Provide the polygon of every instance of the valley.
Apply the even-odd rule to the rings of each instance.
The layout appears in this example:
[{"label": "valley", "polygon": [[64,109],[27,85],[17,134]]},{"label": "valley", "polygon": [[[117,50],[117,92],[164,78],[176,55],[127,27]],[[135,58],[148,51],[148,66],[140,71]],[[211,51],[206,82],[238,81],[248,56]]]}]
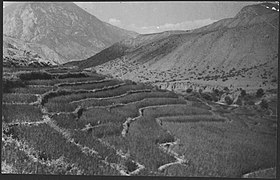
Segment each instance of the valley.
[{"label": "valley", "polygon": [[[277,121],[269,112],[271,108],[265,109],[259,105],[255,105],[235,107],[220,105],[203,98],[203,93],[199,94],[195,92],[184,94],[177,94],[171,91],[158,89],[146,83],[136,83],[132,81],[117,79],[92,72],[71,68],[45,68],[39,71],[32,68],[22,70],[4,71],[4,89],[2,109],[2,168],[17,173],[90,175],[161,176],[200,176],[240,177],[247,173],[261,169],[275,167],[276,145],[276,125]],[[260,98],[253,98],[257,102]]]},{"label": "valley", "polygon": [[[199,28],[184,30],[174,30],[145,34],[140,34],[114,26],[96,18],[84,4],[84,10],[74,3],[12,3],[4,8],[3,27],[2,114],[1,174],[70,175],[79,175],[96,177],[109,176],[175,177],[268,178],[276,178],[277,160],[278,87],[279,3],[261,3],[245,6],[233,17],[219,20],[213,23]],[[125,22],[106,15],[109,22],[114,22],[120,26]],[[97,14],[108,13],[104,5]],[[135,23],[129,26],[136,28]]]}]

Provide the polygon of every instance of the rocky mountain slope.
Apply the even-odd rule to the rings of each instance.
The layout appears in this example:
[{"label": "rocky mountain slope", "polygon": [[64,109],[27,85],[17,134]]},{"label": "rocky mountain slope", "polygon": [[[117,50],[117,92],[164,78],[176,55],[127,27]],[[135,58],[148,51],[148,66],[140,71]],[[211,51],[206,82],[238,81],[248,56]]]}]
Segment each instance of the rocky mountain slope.
[{"label": "rocky mountain slope", "polygon": [[3,66],[6,67],[43,67],[51,65],[57,65],[56,60],[58,58],[56,52],[55,52],[47,47],[46,45],[42,45],[34,43],[27,43],[23,41],[5,36],[3,36]]},{"label": "rocky mountain slope", "polygon": [[18,39],[30,43],[35,43],[46,46],[56,54],[55,61],[58,63],[64,63],[73,60],[78,60],[87,58],[123,39],[130,37],[134,37],[138,34],[121,29],[101,21],[73,3],[47,3],[41,2],[39,3],[14,3],[8,6],[3,9],[3,34],[9,37]]},{"label": "rocky mountain slope", "polygon": [[264,3],[244,7],[235,17],[221,20],[210,25],[190,31],[166,32],[155,34],[142,35],[115,44],[92,57],[80,62],[72,64],[84,68],[94,67],[98,72],[136,81],[142,81],[151,82],[165,88],[175,89],[186,88],[192,86],[225,86],[233,88],[241,87],[245,89],[268,88],[277,88],[278,54],[279,5]]}]

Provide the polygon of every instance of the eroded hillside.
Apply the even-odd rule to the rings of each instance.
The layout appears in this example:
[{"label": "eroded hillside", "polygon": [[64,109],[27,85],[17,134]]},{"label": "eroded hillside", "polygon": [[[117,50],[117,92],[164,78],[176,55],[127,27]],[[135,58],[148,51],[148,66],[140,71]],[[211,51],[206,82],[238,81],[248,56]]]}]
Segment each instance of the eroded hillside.
[{"label": "eroded hillside", "polygon": [[129,37],[134,37],[136,33],[124,30],[113,26],[103,22],[73,3],[55,3],[44,2],[40,3],[14,3],[8,6],[3,9],[3,34],[27,42],[38,43],[47,47],[56,53],[56,62],[63,63],[73,60],[79,60],[84,59],[93,55],[116,42]]},{"label": "eroded hillside", "polygon": [[[197,84],[218,86],[236,88],[252,89],[261,88],[270,89],[277,88],[278,70],[278,42],[279,12],[268,7],[264,4],[260,4],[244,7],[235,17],[218,21],[210,25],[192,31],[174,32],[166,32],[157,34],[141,35],[136,38],[127,40],[114,45],[92,57],[75,64],[83,68],[89,68],[93,66],[98,72],[136,81],[160,83],[166,88],[168,82],[176,88],[177,84],[186,84],[185,89],[188,87],[189,82]],[[114,46],[114,51],[110,51]]]}]

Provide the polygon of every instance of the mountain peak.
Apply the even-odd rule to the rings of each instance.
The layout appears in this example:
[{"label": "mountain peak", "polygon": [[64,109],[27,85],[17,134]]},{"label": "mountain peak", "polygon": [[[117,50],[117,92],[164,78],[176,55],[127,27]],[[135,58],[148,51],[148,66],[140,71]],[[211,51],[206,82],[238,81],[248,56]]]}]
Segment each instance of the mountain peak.
[{"label": "mountain peak", "polygon": [[28,2],[30,3],[14,3],[4,8],[3,15],[3,34],[10,37],[16,38],[23,41],[42,44],[47,46],[56,52],[60,58],[58,61],[65,62],[72,60],[78,60],[85,59],[108,47],[114,43],[126,38],[132,37],[133,33],[114,26],[109,26],[97,18],[73,3],[65,2],[67,3],[46,2],[34,3]]}]

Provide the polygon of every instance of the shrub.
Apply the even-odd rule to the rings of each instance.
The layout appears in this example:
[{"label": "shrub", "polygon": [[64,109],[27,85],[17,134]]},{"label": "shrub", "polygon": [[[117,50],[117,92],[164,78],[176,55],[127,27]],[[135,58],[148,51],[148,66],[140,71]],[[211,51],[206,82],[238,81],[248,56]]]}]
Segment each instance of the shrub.
[{"label": "shrub", "polygon": [[242,89],[241,92],[241,97],[244,97],[246,95],[246,91]]},{"label": "shrub", "polygon": [[221,92],[217,89],[213,89],[213,93],[217,95],[219,95],[219,92]]},{"label": "shrub", "polygon": [[239,97],[236,102],[237,105],[241,106],[242,105],[242,101]]},{"label": "shrub", "polygon": [[228,87],[224,87],[224,91],[228,92],[229,90],[229,88]]},{"label": "shrub", "polygon": [[263,99],[260,104],[260,107],[263,109],[267,109],[268,108],[268,104],[267,100]]},{"label": "shrub", "polygon": [[260,89],[258,89],[256,93],[256,97],[262,97],[264,95],[264,91],[261,87]]},{"label": "shrub", "polygon": [[132,172],[138,168],[137,164],[133,162],[129,159],[127,160],[126,160],[124,164],[127,168],[128,171],[131,172]]},{"label": "shrub", "polygon": [[207,93],[202,93],[204,94],[201,94],[204,99],[206,100],[213,101],[213,99],[211,95]]},{"label": "shrub", "polygon": [[248,105],[254,105],[255,104],[254,101],[250,100],[249,100],[245,103]]},{"label": "shrub", "polygon": [[225,102],[229,105],[231,105],[233,102],[233,100],[228,96],[225,97]]},{"label": "shrub", "polygon": [[194,90],[192,88],[188,88],[186,91],[188,93],[190,93]]}]

